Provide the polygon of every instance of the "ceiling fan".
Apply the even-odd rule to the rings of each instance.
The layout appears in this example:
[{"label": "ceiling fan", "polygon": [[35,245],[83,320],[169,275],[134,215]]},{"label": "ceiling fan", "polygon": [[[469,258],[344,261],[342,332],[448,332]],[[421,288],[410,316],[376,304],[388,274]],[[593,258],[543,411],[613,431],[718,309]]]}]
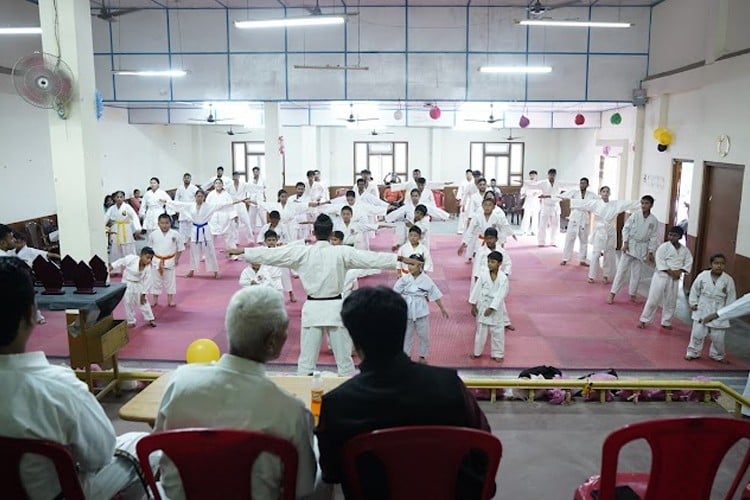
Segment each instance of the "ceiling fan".
[{"label": "ceiling fan", "polygon": [[322,15],[322,13],[321,9],[319,5],[319,0],[316,0],[315,5],[314,7],[305,7],[305,9],[309,12],[311,16],[315,16]]},{"label": "ceiling fan", "polygon": [[598,0],[594,0],[589,3],[588,4],[580,0],[576,0],[568,1],[556,4],[547,5],[543,4],[541,0],[531,0],[528,5],[526,10],[530,18],[538,19],[542,17],[552,10],[565,7],[577,5],[592,6],[599,1]]},{"label": "ceiling fan", "polygon": [[505,140],[510,142],[523,138],[522,136],[514,136],[513,133],[513,129],[511,128],[509,128],[509,134],[505,139]]},{"label": "ceiling fan", "polygon": [[375,136],[386,135],[393,135],[394,133],[395,132],[387,131],[379,131],[376,129],[374,129],[367,133],[367,135]]},{"label": "ceiling fan", "polygon": [[463,121],[478,122],[482,122],[490,124],[493,124],[497,122],[504,122],[504,117],[495,118],[493,111],[493,104],[490,104],[490,113],[488,119],[475,119],[467,118]]},{"label": "ceiling fan", "polygon": [[104,20],[108,22],[117,22],[119,16],[128,14],[143,10],[142,8],[128,8],[114,9],[110,8],[103,4],[100,8],[96,9],[92,9],[92,14],[98,18]]},{"label": "ceiling fan", "polygon": [[220,134],[225,134],[229,136],[242,135],[246,135],[252,133],[249,131],[240,131],[236,132],[234,131],[232,126],[230,125],[228,130],[227,131],[219,132],[214,132]]},{"label": "ceiling fan", "polygon": [[206,122],[210,124],[225,121],[231,121],[233,118],[227,118],[219,119],[214,112],[211,104],[209,104],[209,113],[206,119],[190,118],[189,121]]},{"label": "ceiling fan", "polygon": [[355,116],[353,105],[353,103],[350,103],[350,115],[346,118],[339,118],[339,120],[345,121],[349,123],[356,123],[366,121],[376,121],[380,119],[376,117],[363,118],[359,118],[358,116]]}]

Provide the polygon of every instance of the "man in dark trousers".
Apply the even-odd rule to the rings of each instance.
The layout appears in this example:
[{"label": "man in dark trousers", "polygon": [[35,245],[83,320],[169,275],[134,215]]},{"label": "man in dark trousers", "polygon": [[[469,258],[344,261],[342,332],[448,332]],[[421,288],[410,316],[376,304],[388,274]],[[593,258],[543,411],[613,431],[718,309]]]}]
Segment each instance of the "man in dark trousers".
[{"label": "man in dark trousers", "polygon": [[[342,483],[341,449],[346,442],[357,435],[379,429],[403,426],[426,425],[450,425],[491,431],[486,417],[457,374],[455,370],[414,363],[402,352],[407,320],[407,304],[401,296],[388,287],[360,288],[343,302],[341,316],[362,362],[359,367],[361,372],[334,390],[324,395],[317,433],[320,455],[319,459],[324,481],[330,483]],[[482,456],[466,462],[459,476],[456,498],[466,499],[479,497],[486,462]],[[362,485],[370,498],[387,498],[387,484],[377,463],[373,463],[364,476]],[[344,484],[344,494],[348,487]]]}]

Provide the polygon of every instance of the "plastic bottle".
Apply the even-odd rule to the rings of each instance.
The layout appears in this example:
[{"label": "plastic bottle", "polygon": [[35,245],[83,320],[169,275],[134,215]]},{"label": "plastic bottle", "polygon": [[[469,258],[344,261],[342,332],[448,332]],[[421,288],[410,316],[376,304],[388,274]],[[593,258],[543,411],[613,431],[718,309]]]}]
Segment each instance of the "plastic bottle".
[{"label": "plastic bottle", "polygon": [[320,372],[315,371],[313,375],[311,390],[310,410],[313,415],[315,426],[317,426],[320,414],[322,399],[324,391],[323,387],[323,383]]}]

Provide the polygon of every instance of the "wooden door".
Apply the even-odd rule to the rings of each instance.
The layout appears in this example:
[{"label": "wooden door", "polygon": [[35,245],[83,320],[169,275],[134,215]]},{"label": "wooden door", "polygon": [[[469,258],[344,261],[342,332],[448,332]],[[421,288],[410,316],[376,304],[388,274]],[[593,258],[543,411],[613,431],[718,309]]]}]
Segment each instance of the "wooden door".
[{"label": "wooden door", "polygon": [[723,253],[727,259],[727,272],[732,276],[734,269],[736,244],[744,170],[744,166],[717,163],[705,162],[701,203],[701,212],[699,228],[697,237],[695,263],[693,269],[693,277],[701,270],[708,268],[710,256],[716,253]]}]

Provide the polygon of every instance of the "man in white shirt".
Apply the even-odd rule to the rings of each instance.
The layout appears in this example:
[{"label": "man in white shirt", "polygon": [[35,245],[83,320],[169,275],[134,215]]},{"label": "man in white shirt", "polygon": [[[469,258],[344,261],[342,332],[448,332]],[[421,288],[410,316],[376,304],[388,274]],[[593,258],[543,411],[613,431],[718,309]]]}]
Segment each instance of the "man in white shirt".
[{"label": "man in white shirt", "polygon": [[[562,256],[561,265],[566,265],[572,256],[576,238],[579,240],[579,249],[578,256],[580,265],[587,266],[587,252],[589,237],[590,213],[583,210],[571,208],[568,218],[568,223]],[[584,177],[579,180],[579,189],[570,190],[560,195],[563,198],[582,200],[597,200],[596,194],[587,190],[589,185],[589,179]]]},{"label": "man in white shirt", "polygon": [[[121,456],[114,457],[116,448],[134,457],[136,442],[146,433],[130,433],[116,437],[111,423],[99,403],[70,368],[49,364],[43,352],[26,352],[26,344],[35,327],[34,289],[31,276],[23,261],[14,257],[1,257],[0,262],[0,314],[4,326],[0,332],[0,398],[5,402],[0,407],[0,431],[4,437],[50,440],[64,445],[70,450],[77,465],[79,478],[87,499],[109,499],[121,492],[124,498],[141,498],[145,495],[132,460]],[[61,492],[55,470],[49,460],[29,456],[22,459],[20,473],[27,496],[33,500],[55,498]],[[154,456],[154,464],[158,461],[158,456]]]},{"label": "man in white shirt", "polygon": [[15,255],[15,240],[13,234],[13,230],[8,226],[4,224],[0,224],[0,257],[5,256],[11,256]]},{"label": "man in white shirt", "polygon": [[[371,171],[367,169],[363,169],[360,173],[361,178],[363,179],[365,184],[364,189],[365,192],[370,194],[376,198],[380,200],[380,194],[377,183],[372,179]],[[357,184],[352,188],[357,190]]]},{"label": "man in white shirt", "polygon": [[[555,185],[557,169],[550,169],[548,172],[548,178],[537,183],[537,187],[541,190],[542,194],[538,196],[541,201],[541,207],[539,215],[538,236],[538,246],[543,247],[548,243],[546,237],[548,228],[550,232],[550,245],[556,246],[556,240],[559,229],[560,219],[560,211],[559,198],[556,196],[560,189]],[[531,187],[534,184],[529,183]]]},{"label": "man in white shirt", "polygon": [[218,166],[216,170],[216,175],[211,177],[207,182],[201,185],[201,186],[206,192],[210,191],[214,189],[214,184],[216,180],[221,180],[225,187],[232,181],[228,177],[224,176],[224,170],[223,166]]},{"label": "man in white shirt", "polygon": [[[314,222],[313,232],[317,241],[312,246],[290,245],[273,248],[246,248],[243,255],[247,262],[290,268],[297,272],[308,298],[303,306],[301,317],[301,346],[297,370],[300,375],[311,374],[315,369],[320,349],[323,330],[327,330],[340,376],[350,376],[355,372],[352,357],[352,341],[342,324],[340,315],[346,271],[352,269],[397,269],[397,262],[412,262],[412,260],[388,253],[381,253],[359,250],[346,246],[332,246],[329,241],[334,224],[328,215],[320,214]],[[230,249],[229,254],[239,254],[244,252]]]},{"label": "man in white shirt", "polygon": [[[195,201],[195,195],[198,189],[198,187],[191,183],[192,178],[190,173],[185,173],[183,176],[183,184],[176,188],[174,200],[180,202],[191,203]],[[183,239],[183,241],[190,241],[192,226],[192,222],[183,210],[179,214],[178,222],[179,232]]]},{"label": "man in white shirt", "polygon": [[252,168],[252,178],[246,184],[247,197],[255,204],[250,204],[248,208],[249,220],[254,233],[257,228],[263,226],[266,222],[266,214],[262,204],[266,202],[266,187],[264,179],[260,175],[260,168],[256,166]]},{"label": "man in white shirt", "polygon": [[469,197],[476,189],[473,173],[471,169],[467,169],[465,172],[465,180],[460,185],[456,192],[456,200],[460,208],[457,233],[462,235],[468,224],[466,210]]},{"label": "man in white shirt", "polygon": [[[313,418],[303,402],[281,390],[265,374],[265,364],[279,356],[287,338],[288,318],[281,293],[269,287],[256,286],[242,289],[234,294],[228,305],[225,320],[229,349],[216,364],[190,364],[179,367],[174,373],[161,401],[154,430],[158,431],[193,427],[226,428],[260,431],[288,440],[296,447],[299,459],[296,483],[296,497],[300,498],[312,492],[315,481],[317,466],[313,448]],[[264,455],[257,460],[252,471],[252,498],[265,499],[279,498],[282,473],[281,463],[272,456]],[[185,498],[177,471],[165,459],[162,469],[162,485],[171,500]]]}]

